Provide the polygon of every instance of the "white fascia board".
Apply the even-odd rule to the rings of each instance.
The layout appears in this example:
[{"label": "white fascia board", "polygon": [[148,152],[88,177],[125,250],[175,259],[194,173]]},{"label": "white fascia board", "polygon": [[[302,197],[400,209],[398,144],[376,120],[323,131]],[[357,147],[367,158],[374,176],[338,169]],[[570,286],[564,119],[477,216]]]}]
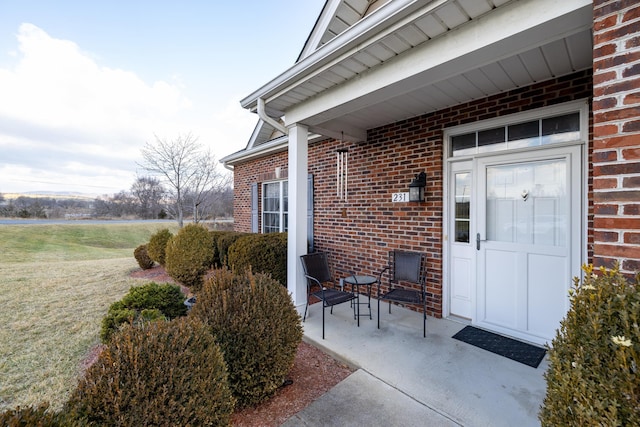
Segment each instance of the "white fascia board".
[{"label": "white fascia board", "polygon": [[[241,107],[255,111],[257,107],[257,98],[263,98],[267,103],[271,98],[296,86],[308,76],[321,70],[360,50],[361,44],[373,39],[381,28],[386,28],[393,20],[399,20],[417,10],[424,7],[422,0],[394,0],[374,12],[331,40],[319,49],[296,64],[248,96],[241,100]],[[429,5],[430,10],[452,0],[432,0]]]},{"label": "white fascia board", "polygon": [[227,165],[232,165],[264,156],[273,153],[286,150],[288,145],[288,139],[285,135],[276,139],[253,148],[239,151],[220,159],[220,163]]},{"label": "white fascia board", "polygon": [[[245,149],[226,156],[219,161],[221,164],[234,166],[239,163],[251,160],[275,153],[287,150],[289,138],[285,135],[250,149]],[[327,138],[325,136],[313,133],[310,133],[308,137],[309,143],[313,143]]]},{"label": "white fascia board", "polygon": [[300,55],[299,60],[304,59],[317,49],[327,28],[331,22],[339,7],[343,0],[327,0],[315,25]]},{"label": "white fascia board", "polygon": [[248,150],[252,148],[253,148],[261,129],[264,126],[265,122],[260,119],[259,119],[254,129],[247,145],[244,150]]},{"label": "white fascia board", "polygon": [[[301,122],[313,126],[367,106],[412,90],[419,83],[424,86],[512,55],[577,32],[592,24],[592,0],[522,0],[507,4],[482,17],[423,44],[359,76],[295,106],[286,112],[285,125]],[[366,97],[375,92],[377,97]]]}]

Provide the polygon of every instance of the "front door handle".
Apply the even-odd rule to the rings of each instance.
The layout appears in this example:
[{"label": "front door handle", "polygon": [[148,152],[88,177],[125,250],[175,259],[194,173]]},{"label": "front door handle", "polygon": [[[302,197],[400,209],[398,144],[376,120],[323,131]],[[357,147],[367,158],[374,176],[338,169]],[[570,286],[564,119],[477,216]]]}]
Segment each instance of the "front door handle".
[{"label": "front door handle", "polygon": [[477,233],[476,236],[476,249],[479,250],[480,250],[480,246],[481,238],[480,233]]}]

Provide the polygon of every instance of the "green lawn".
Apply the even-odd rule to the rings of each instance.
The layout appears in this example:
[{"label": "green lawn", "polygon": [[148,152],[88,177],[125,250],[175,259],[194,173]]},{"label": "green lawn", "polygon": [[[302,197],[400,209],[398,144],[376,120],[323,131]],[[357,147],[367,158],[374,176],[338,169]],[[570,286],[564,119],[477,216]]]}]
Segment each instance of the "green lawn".
[{"label": "green lawn", "polygon": [[146,243],[154,232],[162,228],[169,228],[175,233],[178,229],[172,224],[160,223],[93,225],[84,224],[46,225],[0,225],[0,339],[0,411],[20,405],[36,405],[43,401],[49,401],[54,409],[59,409],[75,385],[80,369],[80,364],[92,347],[99,342],[100,323],[110,304],[119,299],[134,285],[146,282],[128,278],[130,272],[138,268],[132,252],[139,244]]}]

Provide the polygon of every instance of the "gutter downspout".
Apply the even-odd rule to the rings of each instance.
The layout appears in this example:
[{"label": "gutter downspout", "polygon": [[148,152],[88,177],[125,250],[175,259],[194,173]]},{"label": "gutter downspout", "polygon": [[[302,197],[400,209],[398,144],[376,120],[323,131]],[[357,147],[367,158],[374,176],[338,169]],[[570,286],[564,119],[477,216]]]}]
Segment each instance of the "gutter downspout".
[{"label": "gutter downspout", "polygon": [[285,135],[289,133],[287,128],[272,118],[267,115],[265,109],[265,102],[263,98],[257,98],[257,111],[258,115],[262,120],[270,125]]}]

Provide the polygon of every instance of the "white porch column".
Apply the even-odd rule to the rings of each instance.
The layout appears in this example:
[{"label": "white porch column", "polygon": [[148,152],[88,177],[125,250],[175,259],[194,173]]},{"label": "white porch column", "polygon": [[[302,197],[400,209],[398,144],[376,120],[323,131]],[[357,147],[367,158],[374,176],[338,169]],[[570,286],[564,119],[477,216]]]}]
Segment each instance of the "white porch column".
[{"label": "white porch column", "polygon": [[300,260],[300,255],[307,254],[307,208],[308,192],[307,187],[308,165],[308,127],[298,124],[294,124],[289,127],[288,158],[288,239],[287,274],[288,289],[291,294],[294,303],[299,312],[303,313],[306,302],[306,282]]}]

